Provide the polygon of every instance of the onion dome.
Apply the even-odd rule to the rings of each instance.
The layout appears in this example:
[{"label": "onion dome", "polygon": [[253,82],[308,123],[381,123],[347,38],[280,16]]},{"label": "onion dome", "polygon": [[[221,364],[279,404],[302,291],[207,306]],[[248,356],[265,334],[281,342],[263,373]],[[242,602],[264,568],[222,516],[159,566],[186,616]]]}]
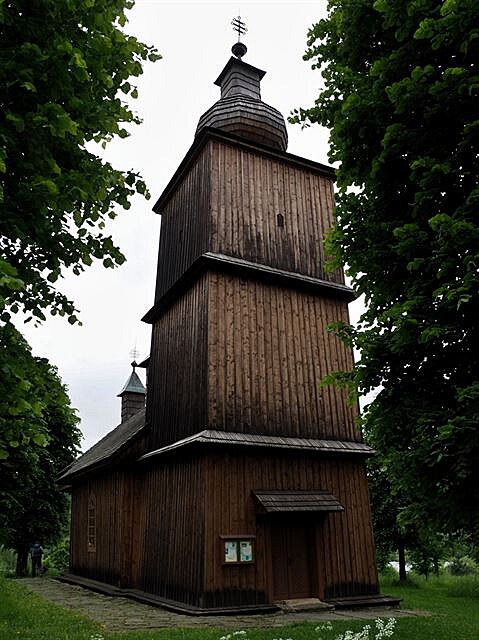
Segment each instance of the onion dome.
[{"label": "onion dome", "polygon": [[244,138],[267,146],[286,151],[287,145],[287,133],[284,118],[278,110],[261,101],[260,82],[266,72],[242,61],[241,57],[246,53],[246,47],[243,43],[239,42],[233,46],[232,51],[237,57],[231,57],[215,82],[221,89],[221,98],[200,117],[196,132],[197,136],[204,128],[211,127],[235,134]]}]

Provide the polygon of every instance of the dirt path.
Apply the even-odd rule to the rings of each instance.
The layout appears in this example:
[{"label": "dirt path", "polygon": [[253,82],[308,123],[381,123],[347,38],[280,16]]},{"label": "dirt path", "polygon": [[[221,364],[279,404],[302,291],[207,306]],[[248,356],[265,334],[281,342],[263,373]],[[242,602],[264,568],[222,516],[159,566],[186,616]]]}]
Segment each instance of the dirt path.
[{"label": "dirt path", "polygon": [[372,619],[380,617],[399,617],[425,615],[421,612],[381,608],[356,611],[283,613],[243,616],[191,616],[174,613],[158,607],[142,604],[126,598],[106,596],[75,585],[68,584],[49,578],[26,578],[19,581],[23,586],[48,600],[98,622],[104,625],[109,631],[121,631],[175,627],[179,628],[212,627],[234,629],[276,627],[281,627],[288,624],[306,621],[317,623],[328,621],[351,619]]}]

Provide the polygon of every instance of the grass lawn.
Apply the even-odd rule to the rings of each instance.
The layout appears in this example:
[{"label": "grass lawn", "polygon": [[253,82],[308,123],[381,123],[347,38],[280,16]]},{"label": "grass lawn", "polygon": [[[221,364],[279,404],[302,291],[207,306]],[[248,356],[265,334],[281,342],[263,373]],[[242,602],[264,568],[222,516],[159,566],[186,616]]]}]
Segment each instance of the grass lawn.
[{"label": "grass lawn", "polygon": [[[0,579],[0,640],[100,640],[99,635],[106,640],[218,640],[228,632],[217,629],[193,629],[163,630],[121,633],[108,633],[99,625],[48,602],[36,595],[28,593],[18,581]],[[403,597],[403,608],[429,611],[432,615],[419,618],[398,618],[393,640],[479,640],[479,611],[478,580],[468,582],[460,578],[445,578],[419,582],[418,586],[398,587],[387,583],[383,585],[382,592]],[[231,640],[271,640],[275,639],[310,640],[332,640],[347,629],[360,630],[365,623],[360,621],[333,623],[333,631],[314,631],[316,624],[300,623],[277,629],[246,629],[246,635],[236,637]],[[469,594],[453,597],[453,591]]]}]

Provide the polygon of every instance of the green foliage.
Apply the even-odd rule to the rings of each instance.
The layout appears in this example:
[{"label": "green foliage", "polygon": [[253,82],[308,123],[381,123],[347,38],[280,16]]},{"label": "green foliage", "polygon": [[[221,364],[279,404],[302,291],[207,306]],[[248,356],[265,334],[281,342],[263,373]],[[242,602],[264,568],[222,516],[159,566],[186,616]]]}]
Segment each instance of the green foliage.
[{"label": "green foliage", "polygon": [[475,574],[479,577],[479,565],[477,561],[477,551],[472,547],[467,539],[459,539],[452,547],[451,552],[449,555],[447,565],[447,571],[454,576],[461,576]]},{"label": "green foliage", "polygon": [[52,569],[61,572],[66,572],[69,567],[69,551],[70,541],[68,535],[64,535],[57,543],[46,549],[43,559],[43,564],[48,567],[48,572],[50,576]]},{"label": "green foliage", "polygon": [[410,505],[410,497],[399,489],[393,489],[386,470],[375,458],[368,462],[368,481],[370,494],[373,528],[377,558],[377,564],[379,571],[384,572],[392,556],[401,548],[408,551],[408,562],[416,573],[428,577],[431,573],[439,574],[442,560],[448,557],[453,547],[451,537],[441,533],[437,533],[427,522],[410,522],[402,516]]},{"label": "green foliage", "polygon": [[126,22],[125,11],[133,6],[132,0],[11,0],[0,2],[0,102],[2,106],[0,120],[0,462],[16,451],[37,451],[33,445],[44,446],[49,437],[41,400],[35,392],[42,384],[41,375],[24,340],[9,324],[13,313],[26,312],[26,320],[45,320],[45,310],[65,317],[72,325],[78,320],[74,303],[55,287],[66,268],[79,275],[94,259],[101,260],[106,268],[119,265],[125,260],[121,252],[104,230],[106,220],[116,217],[119,207],[128,208],[131,196],[137,192],[148,196],[146,185],[135,171],[119,171],[94,153],[95,143],[105,144],[115,136],[129,136],[126,126],[140,122],[124,101],[125,96],[137,97],[137,89],[130,81],[142,74],[142,62],[159,58],[157,52],[123,31]]},{"label": "green foliage", "polygon": [[19,332],[9,322],[0,328],[0,462],[8,457],[10,453],[20,456],[30,450],[35,450],[48,442],[48,430],[44,413],[45,405],[43,396],[36,391],[42,387],[42,373],[31,353],[30,348]]},{"label": "green foliage", "polygon": [[461,556],[454,556],[450,561],[447,568],[451,575],[460,576],[471,575],[475,574],[479,575],[479,567],[477,563],[470,557],[466,555]]},{"label": "green foliage", "polygon": [[374,458],[368,462],[368,481],[371,505],[372,520],[376,551],[378,571],[384,572],[390,560],[393,553],[397,551],[400,545],[406,546],[406,532],[398,522],[398,517],[404,506],[404,500],[392,494],[391,485],[384,470]]},{"label": "green foliage", "polygon": [[479,541],[479,291],[478,156],[479,128],[478,111],[479,73],[479,0],[421,0],[374,0],[330,0],[328,18],[311,27],[305,59],[322,72],[326,86],[312,108],[296,110],[291,121],[323,124],[331,129],[330,161],[338,162],[337,225],[329,239],[329,250],[334,249],[335,260],[347,265],[355,290],[365,297],[367,307],[356,330],[338,328],[360,351],[360,358],[349,381],[362,395],[377,387],[379,392],[364,414],[364,428],[391,480],[393,491],[409,498],[400,518],[419,529],[422,525],[441,531],[470,531]]},{"label": "green foliage", "polygon": [[449,596],[453,597],[470,598],[479,599],[479,575],[471,575],[463,576],[458,580],[450,581],[447,592]]},{"label": "green foliage", "polygon": [[[25,397],[15,396],[17,405],[21,405],[22,411],[9,412],[4,410],[8,405],[9,392],[14,391],[15,376],[1,378],[3,407],[0,416],[0,433],[4,439],[2,443],[10,454],[3,460],[0,485],[0,543],[16,550],[19,556],[20,571],[24,573],[29,546],[37,539],[44,545],[55,542],[64,529],[68,510],[67,496],[57,486],[56,479],[60,471],[74,460],[82,435],[77,426],[79,418],[71,407],[67,392],[56,371],[45,359],[34,358],[19,333],[9,326],[22,370],[22,381],[28,379],[29,385],[24,389]],[[18,437],[12,444],[11,437]]]},{"label": "green foliage", "polygon": [[0,199],[1,203],[0,270],[0,315],[4,321],[21,309],[31,318],[43,321],[45,308],[68,318],[71,323],[77,322],[75,304],[55,287],[65,267],[78,274],[96,258],[108,267],[120,265],[125,259],[111,237],[104,234],[105,220],[116,217],[118,207],[129,208],[131,196],[136,192],[149,196],[145,185],[136,171],[119,171],[93,153],[94,143],[105,144],[115,136],[123,138],[129,135],[127,125],[140,122],[124,101],[125,96],[137,97],[137,88],[130,80],[142,74],[142,61],[159,59],[157,52],[123,31],[126,20],[125,11],[133,6],[132,0],[11,0],[0,3],[0,35],[2,42],[0,58],[0,101],[3,107],[0,116]]},{"label": "green foliage", "polygon": [[16,561],[16,557],[14,551],[0,546],[0,576],[9,577],[13,577],[15,574]]}]

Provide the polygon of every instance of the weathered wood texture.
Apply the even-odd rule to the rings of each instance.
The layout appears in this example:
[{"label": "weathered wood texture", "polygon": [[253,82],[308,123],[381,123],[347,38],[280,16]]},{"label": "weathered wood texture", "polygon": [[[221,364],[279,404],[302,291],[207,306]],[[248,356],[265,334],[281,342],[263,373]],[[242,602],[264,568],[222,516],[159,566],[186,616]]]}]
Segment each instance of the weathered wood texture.
[{"label": "weathered wood texture", "polygon": [[[314,530],[314,542],[309,561],[316,563],[312,570],[314,595],[321,598],[374,594],[378,592],[367,483],[364,464],[339,458],[325,458],[309,456],[288,456],[215,454],[205,457],[206,472],[205,533],[206,547],[204,561],[205,606],[223,606],[231,602],[256,603],[272,601],[274,596],[271,549],[271,531],[279,522],[276,515],[258,515],[251,490],[311,490],[331,492],[345,508],[344,512],[311,515],[304,520]],[[256,535],[256,560],[253,565],[227,566],[222,563],[220,535]],[[289,515],[289,521],[297,521],[300,515]]]},{"label": "weathered wood texture", "polygon": [[210,174],[211,152],[208,144],[202,150],[169,201],[162,217],[158,259],[158,265],[155,300],[159,299],[187,269],[198,256],[209,250],[210,225],[209,221],[210,197]]},{"label": "weathered wood texture", "polygon": [[[71,573],[115,585],[120,585],[122,544],[124,476],[122,472],[117,471],[95,477],[88,481],[75,484],[72,495],[71,545],[70,568]],[[96,546],[95,551],[88,551],[88,507],[90,499],[94,500],[95,505],[96,535]]]},{"label": "weathered wood texture", "polygon": [[206,273],[154,323],[153,330],[148,396],[147,422],[151,428],[150,449],[161,447],[207,428],[237,432],[357,441],[362,440],[355,424],[356,408],[348,404],[345,391],[331,386],[320,386],[324,376],[332,371],[352,368],[352,354],[339,339],[327,331],[328,323],[348,320],[347,307],[344,302],[220,273]]},{"label": "weathered wood texture", "polygon": [[145,536],[142,552],[139,588],[167,599],[185,603],[195,606],[202,606],[203,578],[204,520],[204,481],[201,458],[170,462],[168,465],[154,465],[145,470],[143,490],[144,511],[146,515],[144,532]]},{"label": "weathered wood texture", "polygon": [[[318,173],[301,168],[245,150],[233,145],[211,141],[211,232],[210,241],[211,251],[239,257],[255,262],[340,283],[345,281],[341,270],[326,273],[323,244],[325,232],[333,225],[333,185],[331,179]],[[278,220],[278,213],[283,217]]]},{"label": "weathered wood texture", "polygon": [[149,427],[149,450],[154,449],[200,431],[206,427],[207,417],[207,295],[208,275],[205,274],[196,282],[163,314],[153,326],[151,352],[149,370],[149,382],[146,420]]},{"label": "weathered wood texture", "polygon": [[209,276],[208,347],[208,428],[230,431],[343,440],[361,440],[355,422],[356,408],[348,405],[345,391],[331,386],[320,386],[325,375],[333,371],[350,369],[352,365],[352,352],[336,337],[327,331],[328,324],[335,321],[348,321],[347,305],[343,302],[229,275],[214,273]]},{"label": "weathered wood texture", "polygon": [[[259,513],[252,490],[326,491],[332,493],[344,508],[344,512],[309,514],[304,521],[305,527],[313,532],[312,547],[310,552],[312,595],[329,598],[378,593],[367,486],[364,463],[337,457],[278,454],[212,452],[201,456],[171,460],[166,464],[154,464],[96,477],[76,486],[73,493],[71,553],[71,573],[122,587],[137,588],[164,598],[199,607],[218,607],[260,604],[273,601],[275,597],[272,564],[272,531],[286,523],[303,518],[299,514],[282,515]],[[255,560],[252,564],[228,566],[223,563],[221,536],[237,536],[254,535]],[[96,552],[89,552],[87,542],[87,514],[89,498],[94,495],[96,504]]]},{"label": "weathered wood texture", "polygon": [[324,235],[333,223],[333,186],[331,178],[318,171],[308,170],[263,154],[215,140],[209,140],[203,148],[163,209],[155,301],[160,298],[202,253],[211,252],[224,254],[337,283],[345,283],[341,269],[332,273],[325,272]]}]

